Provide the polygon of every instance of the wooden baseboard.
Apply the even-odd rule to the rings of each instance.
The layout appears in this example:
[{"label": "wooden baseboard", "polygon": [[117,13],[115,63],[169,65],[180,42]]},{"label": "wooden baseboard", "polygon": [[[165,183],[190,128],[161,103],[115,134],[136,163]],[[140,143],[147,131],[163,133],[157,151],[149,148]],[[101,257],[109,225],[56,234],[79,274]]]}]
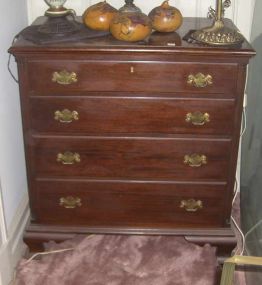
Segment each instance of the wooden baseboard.
[{"label": "wooden baseboard", "polygon": [[24,240],[29,247],[31,251],[44,251],[43,244],[44,243],[52,240],[56,242],[62,242],[68,239],[70,239],[79,234],[83,235],[92,234],[121,234],[144,235],[163,235],[184,236],[187,241],[200,245],[208,244],[217,247],[218,262],[223,262],[224,259],[229,257],[236,244],[236,239],[233,232],[230,228],[206,229],[157,229],[159,230],[151,229],[128,228],[90,227],[76,227],[64,226],[44,225],[40,225],[31,223],[28,227],[25,233]]}]

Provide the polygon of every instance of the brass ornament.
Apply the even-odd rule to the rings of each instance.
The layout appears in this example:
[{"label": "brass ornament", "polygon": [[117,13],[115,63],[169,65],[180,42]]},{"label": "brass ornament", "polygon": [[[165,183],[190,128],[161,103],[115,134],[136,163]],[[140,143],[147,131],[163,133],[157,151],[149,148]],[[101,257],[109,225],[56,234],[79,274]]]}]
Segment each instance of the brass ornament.
[{"label": "brass ornament", "polygon": [[196,126],[202,126],[209,122],[210,122],[210,115],[207,113],[203,113],[198,111],[193,113],[188,113],[187,112],[185,121],[189,123],[191,123]]},{"label": "brass ornament", "polygon": [[205,44],[222,46],[231,45],[235,45],[239,44],[243,42],[244,38],[241,33],[237,30],[225,26],[223,19],[223,14],[224,8],[230,6],[230,1],[226,0],[223,3],[223,0],[217,0],[217,4],[216,13],[211,8],[208,13],[213,16],[214,20],[213,21],[213,25],[196,31],[192,33],[191,37],[197,41]]},{"label": "brass ornament", "polygon": [[[226,8],[229,8],[231,5],[231,0],[224,0],[224,2],[222,4],[222,17],[226,16],[225,15]],[[217,18],[216,17],[216,9],[215,9],[210,6],[208,9],[208,15],[207,13],[208,18],[213,19]]]},{"label": "brass ornament", "polygon": [[203,202],[200,200],[190,199],[188,200],[182,200],[180,204],[180,208],[184,208],[187,212],[196,212],[201,209],[203,208]]},{"label": "brass ornament", "polygon": [[81,199],[78,197],[68,196],[66,197],[61,197],[59,201],[59,205],[67,209],[73,209],[77,207],[81,207],[82,205]]},{"label": "brass ornament", "polygon": [[77,82],[78,81],[77,76],[78,75],[74,72],[69,72],[65,70],[63,70],[59,72],[54,72],[52,75],[52,81],[61,85],[69,85]]},{"label": "brass ornament", "polygon": [[207,163],[207,157],[204,155],[197,154],[194,154],[190,155],[185,155],[184,158],[184,164],[186,164],[190,166],[191,167],[201,167],[202,165],[206,165]]},{"label": "brass ornament", "polygon": [[204,74],[200,72],[195,75],[191,74],[190,74],[187,79],[187,84],[193,86],[197,88],[202,88],[213,85],[213,78],[212,76],[208,74],[209,75],[204,75]]},{"label": "brass ornament", "polygon": [[79,120],[79,113],[76,111],[71,111],[67,109],[63,109],[65,110],[59,111],[60,110],[55,111],[54,115],[54,119],[62,123],[69,123],[73,122],[74,119],[75,121]]},{"label": "brass ornament", "polygon": [[64,152],[66,153],[58,153],[57,156],[57,162],[60,162],[65,165],[72,165],[76,163],[80,163],[81,162],[81,158],[79,154],[78,153],[74,153],[69,151]]}]

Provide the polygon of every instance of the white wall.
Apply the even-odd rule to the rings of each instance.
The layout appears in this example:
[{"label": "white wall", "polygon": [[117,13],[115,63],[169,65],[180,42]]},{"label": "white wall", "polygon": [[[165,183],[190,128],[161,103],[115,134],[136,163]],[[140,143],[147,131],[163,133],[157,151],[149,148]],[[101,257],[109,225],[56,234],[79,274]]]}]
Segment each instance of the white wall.
[{"label": "white wall", "polygon": [[[11,44],[14,36],[23,28],[27,25],[27,9],[26,0],[1,0],[0,35],[0,91],[0,159],[0,241],[0,284],[7,284],[12,276],[15,264],[21,254],[22,246],[21,239],[24,223],[21,221],[27,219],[25,213],[28,206],[27,189],[24,155],[22,133],[18,85],[12,79],[7,70],[8,55],[7,51]],[[12,62],[12,68],[16,74],[16,66]]]},{"label": "white wall", "polygon": [[[0,21],[1,32],[0,33],[0,63],[1,61],[0,70],[0,127],[1,131],[0,148],[0,176],[5,216],[7,228],[9,228],[17,208],[24,196],[27,190],[23,145],[21,119],[18,86],[8,73],[7,68],[8,55],[7,51],[11,44],[14,36],[23,28],[27,25],[27,21],[26,0],[15,0],[11,1],[2,1],[1,10],[6,12],[1,14]],[[13,62],[12,68],[16,74],[16,67]]]},{"label": "white wall", "polygon": [[[255,0],[231,0],[233,6],[229,8],[226,13],[226,17],[233,19],[242,33],[249,39],[250,34],[250,30],[252,17],[252,13],[254,5]],[[215,7],[216,3],[216,0],[169,0],[170,4],[180,9],[183,15],[191,17],[195,16],[200,17],[206,17],[209,5]],[[43,15],[44,11],[46,10],[47,6],[44,1],[28,0],[29,21],[30,23],[38,16]],[[82,15],[83,11],[90,5],[99,2],[103,0],[68,0],[66,3],[66,7],[75,9],[78,15]],[[153,8],[160,5],[164,0],[152,0],[148,1],[142,0],[135,0],[135,4],[141,8],[144,13],[147,13]],[[124,3],[124,0],[107,0],[107,2],[117,8],[121,7]]]}]

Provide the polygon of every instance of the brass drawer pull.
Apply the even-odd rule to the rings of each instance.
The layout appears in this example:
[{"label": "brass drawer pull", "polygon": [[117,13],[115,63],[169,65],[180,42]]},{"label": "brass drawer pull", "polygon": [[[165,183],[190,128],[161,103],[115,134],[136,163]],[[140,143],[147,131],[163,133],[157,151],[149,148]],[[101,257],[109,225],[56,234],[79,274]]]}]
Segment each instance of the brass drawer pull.
[{"label": "brass drawer pull", "polygon": [[59,205],[67,209],[73,209],[77,207],[81,207],[82,206],[81,199],[78,197],[66,196],[68,197],[61,197],[59,201],[60,201]]},{"label": "brass drawer pull", "polygon": [[191,155],[185,155],[184,158],[184,163],[190,166],[191,167],[200,167],[205,164],[207,164],[207,157],[205,155],[193,154]]},{"label": "brass drawer pull", "polygon": [[77,76],[78,75],[74,72],[69,72],[65,70],[63,70],[59,72],[54,72],[52,75],[52,81],[62,85],[67,85],[75,83],[78,81]]},{"label": "brass drawer pull", "polygon": [[192,86],[199,88],[203,88],[209,86],[213,84],[213,80],[212,76],[208,74],[209,75],[205,75],[202,73],[197,73],[196,75],[190,74],[188,77],[187,83]]},{"label": "brass drawer pull", "polygon": [[210,122],[210,115],[207,113],[202,113],[197,111],[197,112],[192,113],[188,113],[186,116],[186,122],[191,123],[196,126],[200,126],[204,125],[209,122]]},{"label": "brass drawer pull", "polygon": [[194,212],[198,211],[198,210],[203,208],[203,202],[200,200],[190,199],[188,200],[182,200],[180,206],[180,208],[184,208],[186,211],[190,212]]},{"label": "brass drawer pull", "polygon": [[73,153],[69,151],[68,151],[63,154],[61,153],[57,154],[57,162],[60,162],[65,165],[70,165],[81,162],[81,159],[79,154],[77,153]]},{"label": "brass drawer pull", "polygon": [[71,111],[67,109],[62,110],[64,111],[58,111],[60,110],[55,111],[54,115],[54,119],[61,122],[62,123],[70,123],[74,120],[79,120],[79,115],[77,111]]}]

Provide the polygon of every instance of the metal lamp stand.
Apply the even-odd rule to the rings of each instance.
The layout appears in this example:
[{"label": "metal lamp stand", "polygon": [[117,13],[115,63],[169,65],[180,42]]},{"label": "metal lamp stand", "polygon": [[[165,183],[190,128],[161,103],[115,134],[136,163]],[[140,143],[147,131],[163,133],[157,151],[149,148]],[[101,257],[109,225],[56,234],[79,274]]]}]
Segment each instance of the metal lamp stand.
[{"label": "metal lamp stand", "polygon": [[205,44],[222,46],[231,45],[236,45],[241,43],[244,39],[242,35],[239,31],[225,26],[222,15],[223,15],[223,0],[217,0],[216,12],[213,25],[212,26],[203,28],[192,33],[191,37],[198,42],[204,43]]}]

